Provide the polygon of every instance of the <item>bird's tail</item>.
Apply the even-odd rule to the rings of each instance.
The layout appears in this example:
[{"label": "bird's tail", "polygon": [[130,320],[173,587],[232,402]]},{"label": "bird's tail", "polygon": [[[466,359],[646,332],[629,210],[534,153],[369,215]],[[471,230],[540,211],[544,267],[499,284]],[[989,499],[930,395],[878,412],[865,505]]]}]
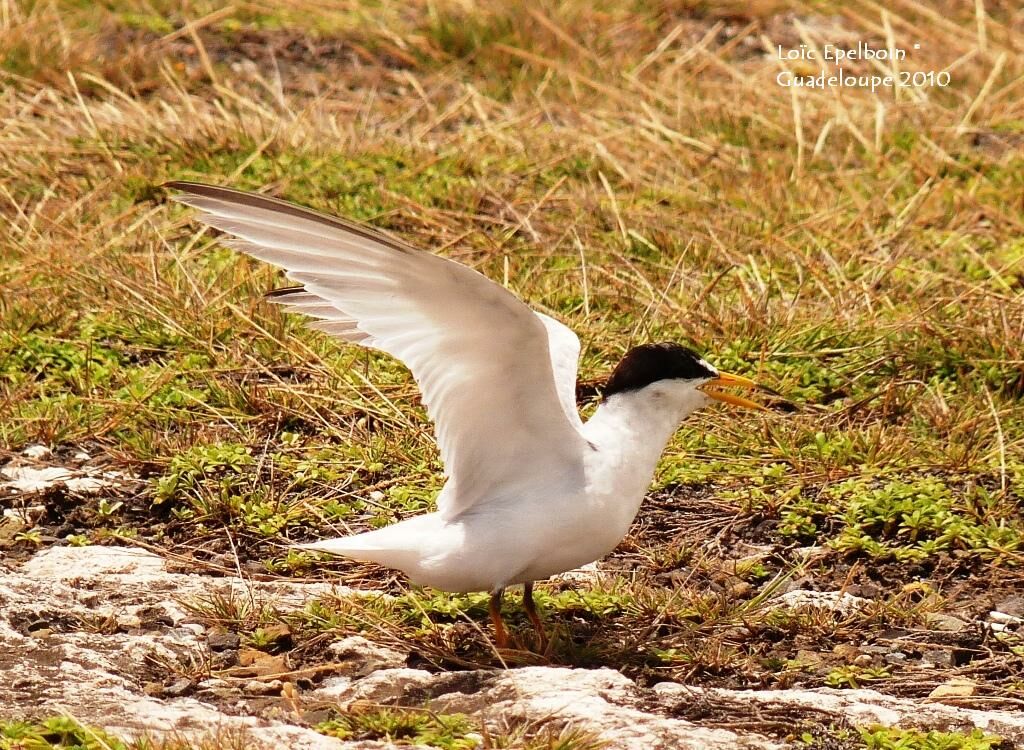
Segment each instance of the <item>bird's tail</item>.
[{"label": "bird's tail", "polygon": [[380,546],[361,538],[373,533],[369,531],[367,534],[319,540],[315,542],[291,545],[292,549],[321,552],[341,556],[365,559],[360,555],[368,552],[381,551]]},{"label": "bird's tail", "polygon": [[431,548],[438,535],[439,516],[434,512],[379,529],[351,536],[327,539],[305,544],[293,545],[295,549],[327,553],[363,561],[373,562],[398,569],[410,574],[418,569],[423,559],[431,554]]}]

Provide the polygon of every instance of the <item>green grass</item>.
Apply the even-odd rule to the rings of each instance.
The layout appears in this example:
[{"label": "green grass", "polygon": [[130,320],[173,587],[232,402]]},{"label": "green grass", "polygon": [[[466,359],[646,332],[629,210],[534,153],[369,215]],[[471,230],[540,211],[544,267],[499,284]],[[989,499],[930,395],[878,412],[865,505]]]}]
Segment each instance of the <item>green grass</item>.
[{"label": "green grass", "polygon": [[515,748],[519,750],[600,750],[608,745],[592,733],[573,727],[554,728],[551,724],[534,725],[513,723],[494,731],[462,714],[441,714],[427,709],[408,708],[372,708],[339,713],[316,725],[315,729],[324,734],[344,740],[379,740],[402,746],[411,745],[452,750]]},{"label": "green grass", "polygon": [[316,730],[324,734],[344,740],[378,740],[401,745],[423,745],[451,750],[468,750],[479,746],[479,736],[474,725],[465,716],[456,714],[451,715],[403,710],[382,709],[373,711],[343,714],[317,724]]},{"label": "green grass", "polygon": [[924,731],[889,728],[861,729],[860,736],[867,750],[997,750],[1004,745],[1000,737],[975,730],[967,734],[936,731]]},{"label": "green grass", "polygon": [[[841,552],[859,554],[875,559],[919,562],[950,550],[989,558],[1016,559],[1024,531],[1019,518],[1000,499],[1000,492],[953,475],[909,477],[909,472],[901,472],[902,480],[864,472],[864,478],[850,479],[810,492],[801,484],[788,482],[783,464],[772,464],[755,477],[748,488],[723,493],[724,498],[742,503],[747,510],[778,519],[777,531],[783,536],[803,541],[825,541]],[[824,451],[829,444],[824,438],[815,442],[815,448]],[[1020,479],[1015,466],[1012,481],[1015,485]],[[993,485],[997,477],[982,477]]]},{"label": "green grass", "polygon": [[935,730],[925,731],[891,727],[873,726],[854,729],[841,728],[823,733],[811,732],[803,733],[800,739],[805,747],[822,749],[835,747],[852,750],[998,750],[1007,744],[998,736],[974,730],[969,733],[949,732]]},{"label": "green grass", "polygon": [[49,716],[32,719],[18,720],[0,719],[0,750],[240,750],[246,747],[252,747],[252,739],[244,732],[219,731],[204,739],[188,740],[178,738],[158,739],[143,737],[126,741],[100,729],[86,725],[69,716]]}]

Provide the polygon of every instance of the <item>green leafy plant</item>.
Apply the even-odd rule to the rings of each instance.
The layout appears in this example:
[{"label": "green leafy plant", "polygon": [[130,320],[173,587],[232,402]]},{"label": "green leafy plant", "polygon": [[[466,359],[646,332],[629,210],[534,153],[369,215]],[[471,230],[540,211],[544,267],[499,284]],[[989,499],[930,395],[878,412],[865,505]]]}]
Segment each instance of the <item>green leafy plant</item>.
[{"label": "green leafy plant", "polygon": [[948,732],[878,727],[859,729],[860,737],[866,750],[998,750],[1004,744],[1001,738],[976,729],[966,734]]},{"label": "green leafy plant", "polygon": [[891,673],[887,667],[876,666],[863,667],[852,665],[843,665],[833,669],[825,676],[825,684],[830,687],[841,688],[857,688],[891,678]]},{"label": "green leafy plant", "polygon": [[382,708],[377,710],[357,711],[338,715],[316,725],[317,732],[345,740],[380,740],[402,745],[425,745],[446,750],[469,750],[480,746],[480,737],[474,724],[463,714],[439,714],[424,710]]}]

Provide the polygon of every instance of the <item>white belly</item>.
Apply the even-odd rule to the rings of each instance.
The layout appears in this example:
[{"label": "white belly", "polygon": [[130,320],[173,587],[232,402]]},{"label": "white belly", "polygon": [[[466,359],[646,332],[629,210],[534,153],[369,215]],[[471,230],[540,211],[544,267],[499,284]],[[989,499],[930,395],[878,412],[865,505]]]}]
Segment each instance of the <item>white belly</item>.
[{"label": "white belly", "polygon": [[479,514],[465,514],[446,526],[446,530],[438,530],[438,537],[452,541],[442,549],[434,548],[434,554],[425,555],[404,570],[413,582],[449,591],[472,591],[491,590],[509,585],[545,579],[555,574],[573,569],[602,557],[613,549],[624,535],[631,519],[615,523],[606,517],[602,524],[580,504],[557,508],[530,504],[516,506],[513,510],[495,509]]}]

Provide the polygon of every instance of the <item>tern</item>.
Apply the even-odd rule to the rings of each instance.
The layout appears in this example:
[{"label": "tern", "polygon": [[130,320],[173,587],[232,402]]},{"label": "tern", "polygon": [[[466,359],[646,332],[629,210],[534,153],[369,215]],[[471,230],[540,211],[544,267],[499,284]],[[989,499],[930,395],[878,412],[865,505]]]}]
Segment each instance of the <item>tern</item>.
[{"label": "tern", "polygon": [[533,598],[533,583],[603,558],[621,542],[638,511],[667,442],[688,415],[715,400],[757,410],[765,407],[717,387],[760,388],[753,380],[722,372],[688,348],[675,343],[651,343],[630,348],[607,380],[598,409],[583,423],[574,400],[580,340],[570,328],[527,305],[507,289],[465,265],[419,249],[375,229],[260,194],[176,180],[166,184],[177,201],[197,209],[199,221],[233,236],[222,244],[284,269],[296,286],[270,291],[268,300],[318,320],[310,325],[342,340],[388,353],[409,367],[434,426],[447,480],[437,498],[437,510],[367,533],[303,544],[300,548],[381,564],[402,571],[414,583],[452,592],[488,591],[496,646],[506,649],[509,638],[500,614],[503,591],[511,585],[524,584],[524,607],[543,644],[545,632]]}]

